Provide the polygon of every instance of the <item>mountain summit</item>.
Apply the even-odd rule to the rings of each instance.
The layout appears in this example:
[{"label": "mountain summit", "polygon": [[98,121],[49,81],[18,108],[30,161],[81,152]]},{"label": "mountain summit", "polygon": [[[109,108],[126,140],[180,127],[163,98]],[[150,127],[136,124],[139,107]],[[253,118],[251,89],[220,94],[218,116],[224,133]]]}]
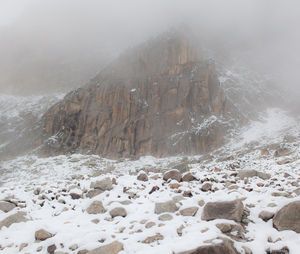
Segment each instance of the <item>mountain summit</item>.
[{"label": "mountain summit", "polygon": [[197,154],[206,152],[220,145],[226,129],[222,124],[221,118],[226,114],[226,102],[222,95],[222,90],[218,79],[213,61],[203,59],[200,45],[191,33],[181,27],[172,29],[148,41],[128,50],[92,79],[90,83],[70,93],[59,103],[48,110],[43,119],[44,135],[38,143],[45,143],[42,147],[43,154],[50,155],[62,154],[71,152],[90,153],[112,158],[133,156],[152,155],[160,157],[178,154]]}]

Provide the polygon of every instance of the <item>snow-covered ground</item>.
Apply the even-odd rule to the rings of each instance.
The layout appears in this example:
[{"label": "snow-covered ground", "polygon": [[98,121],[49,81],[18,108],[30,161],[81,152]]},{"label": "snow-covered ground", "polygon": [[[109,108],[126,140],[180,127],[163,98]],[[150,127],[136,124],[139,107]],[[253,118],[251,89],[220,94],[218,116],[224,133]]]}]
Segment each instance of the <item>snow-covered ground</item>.
[{"label": "snow-covered ground", "polygon": [[[53,244],[57,247],[56,253],[76,253],[80,250],[90,250],[117,240],[125,246],[119,254],[132,253],[175,253],[192,249],[205,244],[206,240],[222,237],[233,238],[235,248],[241,253],[245,253],[243,247],[247,247],[255,254],[266,253],[266,249],[277,250],[287,246],[291,254],[299,254],[300,244],[300,234],[290,230],[279,231],[272,226],[272,218],[266,222],[259,218],[260,211],[276,212],[285,205],[300,198],[295,192],[300,184],[300,152],[299,121],[288,116],[286,112],[276,109],[268,109],[259,121],[252,122],[238,133],[234,133],[231,142],[219,150],[207,155],[188,157],[174,157],[159,159],[149,156],[133,161],[129,159],[109,160],[93,155],[75,155],[44,158],[32,156],[20,157],[0,164],[0,200],[9,200],[19,205],[8,213],[0,212],[0,222],[19,211],[27,212],[27,222],[16,223],[0,229],[0,245],[1,253],[40,253],[47,253],[47,247]],[[220,219],[209,221],[200,220],[203,208],[207,202],[233,200],[237,198],[241,199],[248,214],[243,223],[245,230],[243,237],[238,239],[237,231],[232,232],[231,236],[220,231],[215,224],[222,223],[238,224],[236,222]],[[190,207],[198,207],[198,212],[193,216],[183,216],[178,212],[171,213],[172,217],[171,221],[161,221],[154,211],[155,203],[169,200],[183,194],[190,191],[192,195],[186,195],[177,205],[180,210]],[[190,171],[198,180],[182,182],[174,189],[175,180],[169,183],[162,179],[163,173],[173,165],[186,161]],[[86,193],[91,190],[91,183],[106,178],[117,179],[112,190],[107,190],[92,198],[86,197]],[[264,180],[258,177],[248,178],[248,182],[238,178],[236,172],[244,169],[251,169],[270,174],[272,178]],[[102,214],[90,214],[86,211],[93,201],[102,201],[106,212]],[[40,229],[44,229],[53,235],[49,238],[41,242],[35,239],[35,232]],[[127,216],[112,218],[109,212],[116,207],[126,208]],[[137,173],[144,170],[150,178],[146,182],[137,180]],[[143,243],[144,240],[159,233],[164,238],[150,243]],[[279,157],[274,156],[275,149],[286,148],[290,153]],[[203,192],[202,187],[206,182],[212,185],[210,190]],[[83,196],[78,199],[71,199],[72,192]],[[280,165],[280,161],[289,158],[288,163]],[[22,243],[28,244],[19,252]],[[150,221],[155,226],[145,227]],[[261,155],[262,149],[269,154]],[[157,190],[149,194],[156,185]],[[180,227],[183,233],[177,232]],[[284,140],[289,135],[289,140]]]}]

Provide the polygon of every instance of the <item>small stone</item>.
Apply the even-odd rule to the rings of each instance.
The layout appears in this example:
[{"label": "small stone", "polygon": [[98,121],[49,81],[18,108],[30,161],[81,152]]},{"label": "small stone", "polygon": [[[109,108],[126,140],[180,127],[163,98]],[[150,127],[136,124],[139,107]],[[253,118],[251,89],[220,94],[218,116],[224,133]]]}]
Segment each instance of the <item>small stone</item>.
[{"label": "small stone", "polygon": [[174,183],[170,183],[169,186],[171,189],[177,189],[182,186],[177,182]]},{"label": "small stone", "polygon": [[169,179],[173,180],[177,180],[175,181],[180,182],[182,180],[182,176],[180,172],[178,171],[180,170],[174,169],[168,171],[164,174],[163,179],[163,180],[168,181]]},{"label": "small stone", "polygon": [[267,222],[269,220],[274,217],[275,214],[271,212],[266,211],[262,211],[260,212],[258,217]]},{"label": "small stone", "polygon": [[228,223],[219,223],[215,225],[217,226],[216,227],[223,233],[227,233],[231,231],[232,227],[232,225]]},{"label": "small stone", "polygon": [[228,188],[228,190],[236,190],[240,187],[237,185],[230,185]]},{"label": "small stone", "polygon": [[142,172],[139,173],[137,177],[137,180],[146,182],[147,180],[148,182],[148,177],[146,173],[142,171]]},{"label": "small stone", "polygon": [[165,221],[169,221],[173,219],[173,216],[172,215],[167,213],[168,214],[163,214],[159,216],[158,220]]},{"label": "small stone", "polygon": [[286,156],[290,155],[291,153],[291,151],[287,148],[281,148],[277,150],[276,150],[274,154],[275,157]]},{"label": "small stone", "polygon": [[300,188],[298,188],[292,192],[296,193],[295,194],[299,196],[300,194]]},{"label": "small stone", "polygon": [[189,172],[185,174],[184,174],[182,178],[183,183],[184,182],[188,182],[196,180],[196,178]]},{"label": "small stone", "polygon": [[147,222],[146,218],[145,220],[141,220],[140,223],[141,224],[145,224]]},{"label": "small stone", "polygon": [[257,183],[256,185],[259,187],[263,187],[264,185],[264,183]]},{"label": "small stone", "polygon": [[187,190],[189,191],[184,191],[183,194],[184,197],[192,197],[193,195],[191,191],[192,190]]},{"label": "small stone", "polygon": [[77,248],[78,250],[78,245],[76,244],[74,244],[69,247],[70,250],[75,251]]},{"label": "small stone", "polygon": [[169,213],[176,212],[178,209],[174,201],[170,200],[172,201],[168,201],[163,203],[155,203],[155,214],[158,214],[166,212]]},{"label": "small stone", "polygon": [[156,225],[156,223],[154,222],[150,222],[146,223],[145,227],[148,228],[150,228]]},{"label": "small stone", "polygon": [[95,189],[88,191],[88,193],[86,195],[87,198],[92,198],[96,196],[101,194],[102,192],[103,194],[103,191],[99,189]]},{"label": "small stone", "polygon": [[154,242],[157,241],[162,240],[164,239],[163,235],[162,235],[159,233],[158,233],[154,236],[147,237],[144,241],[143,239],[142,243],[144,243],[149,244]]},{"label": "small stone", "polygon": [[54,254],[54,253],[57,248],[55,244],[51,244],[53,245],[48,246],[47,251],[48,253],[53,254]]},{"label": "small stone", "polygon": [[221,168],[215,167],[214,172],[221,172],[223,170]]},{"label": "small stone", "polygon": [[94,219],[90,221],[93,222],[91,223],[97,224],[101,221],[98,219]]},{"label": "small stone", "polygon": [[195,215],[197,212],[199,208],[197,207],[188,207],[190,208],[186,208],[179,211],[182,216],[195,216]]},{"label": "small stone", "polygon": [[182,232],[185,227],[183,226],[185,225],[181,225],[177,230],[177,232],[178,236],[182,236]]},{"label": "small stone", "polygon": [[278,165],[282,165],[290,163],[292,160],[291,158],[285,158],[285,159],[278,161],[277,162]]},{"label": "small stone", "polygon": [[258,177],[264,180],[267,180],[271,178],[271,175],[268,173],[258,172]]},{"label": "small stone", "polygon": [[36,231],[35,235],[35,239],[37,240],[41,240],[42,241],[52,237],[52,234],[43,229],[39,229],[41,230]]},{"label": "small stone", "polygon": [[204,206],[205,203],[204,200],[200,200],[199,202],[198,200],[198,204],[200,207]]},{"label": "small stone", "polygon": [[86,213],[93,214],[102,214],[106,212],[106,210],[105,210],[101,201],[94,201],[88,208],[86,211],[88,212]]},{"label": "small stone", "polygon": [[248,247],[244,246],[242,247],[244,250],[245,254],[254,254],[252,252]]},{"label": "small stone", "polygon": [[128,216],[127,215],[127,214],[126,210],[122,207],[117,207],[115,208],[110,211],[110,214],[112,218],[119,216],[124,217]]},{"label": "small stone", "polygon": [[206,192],[210,190],[211,190],[212,186],[212,184],[210,183],[205,183],[201,188],[202,191]]},{"label": "small stone", "polygon": [[19,252],[21,252],[24,248],[28,246],[28,244],[26,243],[22,243],[19,248]]},{"label": "small stone", "polygon": [[270,203],[266,206],[269,207],[276,207],[278,205],[275,203]]},{"label": "small stone", "polygon": [[43,247],[44,246],[39,246],[36,251],[38,252],[42,251]]},{"label": "small stone", "polygon": [[83,198],[82,194],[74,193],[70,193],[71,198],[74,200]]}]

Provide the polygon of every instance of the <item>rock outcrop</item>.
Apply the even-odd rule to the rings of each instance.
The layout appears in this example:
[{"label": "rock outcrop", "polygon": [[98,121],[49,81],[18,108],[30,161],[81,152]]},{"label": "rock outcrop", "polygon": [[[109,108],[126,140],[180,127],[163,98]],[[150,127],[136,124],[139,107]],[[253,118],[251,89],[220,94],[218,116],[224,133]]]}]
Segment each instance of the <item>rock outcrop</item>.
[{"label": "rock outcrop", "polygon": [[83,153],[90,153],[113,158],[121,157],[151,155],[162,157],[177,154],[197,154],[206,152],[219,146],[226,131],[222,117],[226,115],[226,105],[213,60],[203,60],[201,48],[195,38],[183,28],[171,30],[133,48],[123,54],[92,79],[90,83],[70,93],[59,103],[50,108],[43,118],[43,134],[36,140],[35,144],[43,145],[41,150],[43,155],[53,155],[78,152]]}]

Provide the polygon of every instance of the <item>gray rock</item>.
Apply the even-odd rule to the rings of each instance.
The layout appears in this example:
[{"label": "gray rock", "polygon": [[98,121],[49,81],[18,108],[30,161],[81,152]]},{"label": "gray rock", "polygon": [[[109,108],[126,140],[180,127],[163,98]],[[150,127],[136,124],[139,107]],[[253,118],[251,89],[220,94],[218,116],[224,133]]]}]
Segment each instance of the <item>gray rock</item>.
[{"label": "gray rock", "polygon": [[99,181],[93,182],[91,183],[90,188],[97,189],[99,189],[103,191],[110,190],[114,189],[113,188],[111,179],[108,177],[107,177],[104,179]]},{"label": "gray rock", "polygon": [[87,252],[87,254],[116,254],[123,250],[123,245],[122,243],[118,241],[115,241],[111,243],[100,247],[93,250]]},{"label": "gray rock", "polygon": [[186,208],[179,211],[182,216],[194,216],[197,212],[199,208],[197,207],[188,207],[190,208]]},{"label": "gray rock", "polygon": [[300,188],[298,188],[292,192],[296,193],[295,194],[299,196],[300,194]]},{"label": "gray rock", "polygon": [[223,233],[227,233],[231,231],[232,227],[232,225],[228,223],[219,223],[215,225],[217,226],[216,227]]},{"label": "gray rock", "polygon": [[156,235],[148,237],[144,240],[141,242],[144,243],[149,244],[154,242],[157,241],[162,240],[164,239],[163,235],[162,235],[159,233],[156,234]]},{"label": "gray rock", "polygon": [[239,254],[239,253],[234,247],[234,246],[233,242],[229,240],[224,238],[222,242],[220,243],[208,245],[204,245],[192,250],[181,252],[176,254]]},{"label": "gray rock", "polygon": [[209,202],[204,206],[201,218],[207,221],[217,219],[224,219],[233,220],[237,222],[241,222],[243,214],[244,207],[242,201],[239,199],[237,199],[232,201],[214,202]]},{"label": "gray rock", "polygon": [[177,230],[177,232],[178,236],[182,236],[182,232],[185,227],[183,226],[185,225],[181,225]]},{"label": "gray rock", "polygon": [[274,154],[275,157],[286,156],[291,154],[291,151],[287,148],[279,148],[281,149],[277,149]]},{"label": "gray rock", "polygon": [[113,209],[110,211],[110,214],[112,218],[119,216],[126,217],[127,215],[127,214],[126,210],[122,207],[117,207]]},{"label": "gray rock", "polygon": [[20,211],[6,218],[2,221],[0,223],[0,229],[4,226],[8,228],[13,224],[16,223],[24,222],[28,221],[28,219],[24,217],[28,214],[26,212],[22,212]]},{"label": "gray rock", "polygon": [[40,240],[42,241],[52,237],[52,234],[43,229],[41,229],[35,232],[35,236],[36,240]]},{"label": "gray rock", "polygon": [[159,220],[164,221],[169,221],[173,219],[173,216],[171,214],[165,213],[167,214],[163,214],[158,217]]},{"label": "gray rock", "polygon": [[92,198],[102,193],[103,193],[103,191],[99,189],[95,189],[88,191],[88,193],[86,195],[87,198]]},{"label": "gray rock", "polygon": [[13,203],[4,201],[0,201],[0,210],[1,210],[6,213],[14,209],[15,207],[16,209],[16,205]]},{"label": "gray rock", "polygon": [[146,181],[144,182],[148,181],[148,177],[146,173],[144,172],[140,172],[137,177],[137,180],[142,181]]},{"label": "gray rock", "polygon": [[184,162],[180,163],[172,163],[167,166],[170,168],[175,169],[179,170],[179,171],[181,174],[186,172],[189,171],[188,163],[187,162]]},{"label": "gray rock", "polygon": [[211,190],[212,186],[212,184],[210,183],[205,183],[201,188],[201,190],[205,192]]},{"label": "gray rock", "polygon": [[182,179],[182,176],[180,172],[178,171],[180,170],[174,169],[168,171],[164,174],[163,179],[163,180],[168,181],[169,179],[178,181],[179,183]]},{"label": "gray rock", "polygon": [[106,212],[105,207],[104,209],[103,205],[101,201],[94,201],[87,209],[86,211],[90,214],[102,214]]},{"label": "gray rock", "polygon": [[82,194],[74,193],[70,193],[71,198],[74,200],[83,198],[83,195]]},{"label": "gray rock", "polygon": [[300,233],[300,201],[295,201],[280,209],[275,215],[273,219],[273,225],[276,229],[280,231],[285,230],[292,230],[296,232],[296,233]]},{"label": "gray rock", "polygon": [[238,173],[237,177],[238,177],[243,180],[245,178],[258,176],[258,172],[255,170],[239,170]]},{"label": "gray rock", "polygon": [[179,201],[184,200],[184,197],[181,195],[177,195],[173,197],[172,196],[172,200],[176,203],[181,202]]},{"label": "gray rock", "polygon": [[156,223],[151,221],[152,222],[147,222],[145,226],[146,228],[150,228],[156,225]]},{"label": "gray rock", "polygon": [[267,180],[271,178],[271,175],[268,173],[258,172],[258,177],[264,180]]},{"label": "gray rock", "polygon": [[168,213],[172,213],[178,210],[178,208],[175,203],[174,201],[166,201],[168,202],[160,203],[155,203],[155,214]]},{"label": "gray rock", "polygon": [[271,212],[265,211],[261,211],[263,212],[260,212],[258,217],[265,221],[267,221],[274,217],[275,214]]},{"label": "gray rock", "polygon": [[292,160],[292,158],[285,158],[285,159],[278,161],[277,162],[278,165],[282,165],[290,163]]}]

